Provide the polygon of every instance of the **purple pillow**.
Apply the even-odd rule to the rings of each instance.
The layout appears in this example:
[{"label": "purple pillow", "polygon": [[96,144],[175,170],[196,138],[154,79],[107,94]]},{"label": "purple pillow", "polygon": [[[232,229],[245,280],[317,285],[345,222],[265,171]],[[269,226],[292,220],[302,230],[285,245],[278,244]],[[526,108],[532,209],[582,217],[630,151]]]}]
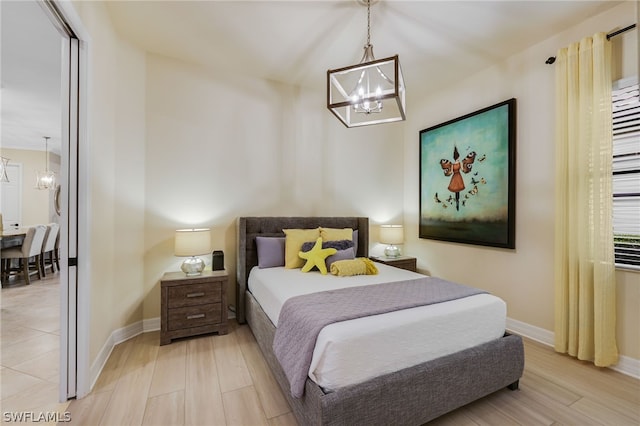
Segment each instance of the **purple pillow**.
[{"label": "purple pillow", "polygon": [[328,270],[330,270],[331,264],[336,261],[341,260],[346,260],[355,259],[355,254],[354,249],[355,248],[351,247],[344,250],[338,250],[335,254],[328,257],[325,260],[326,265]]},{"label": "purple pillow", "polygon": [[[322,242],[322,249],[330,248],[334,248],[337,250],[345,250],[349,248],[353,247],[353,242],[350,240],[337,240],[333,241],[326,241]],[[317,242],[304,242],[301,248],[301,251],[304,252],[310,251]]]},{"label": "purple pillow", "polygon": [[256,240],[258,260],[258,265],[260,269],[265,268],[276,267],[285,265],[285,237],[263,237],[257,236]]}]

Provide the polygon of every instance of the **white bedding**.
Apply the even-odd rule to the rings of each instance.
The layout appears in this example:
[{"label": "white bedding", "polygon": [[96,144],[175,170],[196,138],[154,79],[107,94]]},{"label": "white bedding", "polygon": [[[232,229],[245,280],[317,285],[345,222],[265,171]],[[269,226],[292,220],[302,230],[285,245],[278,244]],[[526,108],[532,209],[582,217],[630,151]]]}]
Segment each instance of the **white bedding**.
[{"label": "white bedding", "polygon": [[[331,324],[323,329],[318,336],[308,376],[326,391],[361,382],[376,376],[408,367],[501,337],[505,331],[506,319],[506,304],[499,298],[485,293],[465,298],[446,302]],[[273,323],[277,326],[280,309],[287,299],[294,296],[333,289],[405,280],[424,276],[413,272],[377,263],[379,274],[353,277],[338,277],[331,275],[322,275],[317,272],[303,273],[298,269],[286,269],[282,267],[262,269],[254,267],[249,275],[248,284],[249,289]]]}]

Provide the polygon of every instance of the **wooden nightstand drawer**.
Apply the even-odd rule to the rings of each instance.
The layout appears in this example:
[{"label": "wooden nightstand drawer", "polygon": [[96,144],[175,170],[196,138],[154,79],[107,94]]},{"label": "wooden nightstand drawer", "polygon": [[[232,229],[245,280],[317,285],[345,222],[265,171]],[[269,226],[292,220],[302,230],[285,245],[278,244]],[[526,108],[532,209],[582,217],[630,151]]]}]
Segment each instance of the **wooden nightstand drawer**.
[{"label": "wooden nightstand drawer", "polygon": [[168,289],[168,308],[175,308],[219,302],[221,301],[221,282],[214,282],[216,283],[195,284],[172,287]]},{"label": "wooden nightstand drawer", "polygon": [[226,290],[229,280],[227,271],[205,271],[199,276],[187,276],[181,272],[173,272],[165,273],[161,281],[161,326],[160,341],[161,345],[169,344],[174,339],[212,333],[226,334],[228,330]]},{"label": "wooden nightstand drawer", "polygon": [[168,314],[169,324],[168,330],[171,331],[214,324],[221,323],[221,303],[214,303],[212,304],[201,305],[195,306],[170,309]]}]

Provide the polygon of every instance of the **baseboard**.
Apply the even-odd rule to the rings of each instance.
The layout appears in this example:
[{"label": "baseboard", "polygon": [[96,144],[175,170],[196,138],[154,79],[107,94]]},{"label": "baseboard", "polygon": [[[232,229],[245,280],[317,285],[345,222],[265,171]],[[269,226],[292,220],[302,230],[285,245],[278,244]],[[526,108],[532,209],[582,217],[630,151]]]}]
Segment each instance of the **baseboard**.
[{"label": "baseboard", "polygon": [[618,363],[614,366],[608,367],[613,370],[621,373],[635,378],[640,380],[640,360],[625,356],[620,355]]},{"label": "baseboard", "polygon": [[[509,318],[507,318],[506,326],[507,330],[522,336],[551,347],[554,347],[554,333],[550,331],[519,321]],[[608,368],[621,373],[635,378],[640,380],[640,360],[621,355],[617,364]]]},{"label": "baseboard", "polygon": [[90,389],[93,389],[94,385],[103,369],[113,349],[116,345],[140,334],[144,332],[142,320],[137,322],[113,331],[99,352],[97,357],[90,367]]},{"label": "baseboard", "polygon": [[550,331],[516,320],[507,317],[506,326],[507,330],[517,334],[548,346],[554,346],[554,333]]},{"label": "baseboard", "polygon": [[161,322],[160,317],[154,317],[156,318],[147,319],[143,320],[143,332],[147,332],[160,330],[161,328]]}]

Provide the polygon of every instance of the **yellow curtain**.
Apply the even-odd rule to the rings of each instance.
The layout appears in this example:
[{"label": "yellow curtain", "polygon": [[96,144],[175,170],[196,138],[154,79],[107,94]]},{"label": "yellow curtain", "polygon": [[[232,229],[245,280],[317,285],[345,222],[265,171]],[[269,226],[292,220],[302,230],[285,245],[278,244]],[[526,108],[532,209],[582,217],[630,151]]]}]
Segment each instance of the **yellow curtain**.
[{"label": "yellow curtain", "polygon": [[597,366],[609,366],[618,362],[618,353],[615,336],[616,320],[615,269],[612,218],[612,149],[611,46],[604,33],[599,33],[558,51],[556,62],[556,120],[555,295],[555,350],[585,360],[593,361]]}]

